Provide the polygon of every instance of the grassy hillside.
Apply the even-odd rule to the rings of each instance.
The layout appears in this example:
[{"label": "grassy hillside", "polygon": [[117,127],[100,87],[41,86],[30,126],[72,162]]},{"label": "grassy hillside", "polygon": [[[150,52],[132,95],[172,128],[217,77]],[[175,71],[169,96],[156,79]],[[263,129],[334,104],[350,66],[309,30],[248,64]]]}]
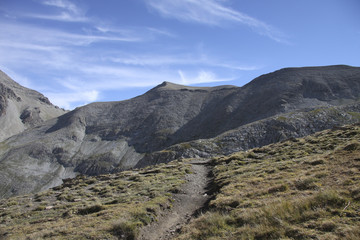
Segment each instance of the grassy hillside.
[{"label": "grassy hillside", "polygon": [[[175,238],[182,239],[360,239],[360,125],[353,125],[325,131],[300,139],[294,139],[210,160],[214,180],[210,184],[212,197],[202,214],[194,218],[179,231]],[[173,161],[173,162],[143,169],[93,177],[80,176],[74,179],[66,180],[63,185],[41,193],[0,200],[0,239],[136,239],[142,226],[158,221],[159,216],[173,210],[173,194],[180,192],[187,174],[191,173],[191,165],[185,161]]]},{"label": "grassy hillside", "polygon": [[0,239],[103,239],[116,239],[121,238],[134,239],[141,227],[153,221],[160,211],[170,208],[172,204],[171,194],[179,191],[180,185],[184,183],[184,175],[190,171],[190,166],[177,160],[169,164],[157,166],[136,171],[128,171],[111,175],[104,175],[96,177],[80,177],[66,181],[62,186],[34,195],[21,196],[0,200]]},{"label": "grassy hillside", "polygon": [[191,222],[183,231],[178,239],[360,239],[360,125],[325,131],[302,139],[292,139],[284,142],[230,155],[212,160],[214,177],[215,194],[213,199],[209,204],[210,210]]}]

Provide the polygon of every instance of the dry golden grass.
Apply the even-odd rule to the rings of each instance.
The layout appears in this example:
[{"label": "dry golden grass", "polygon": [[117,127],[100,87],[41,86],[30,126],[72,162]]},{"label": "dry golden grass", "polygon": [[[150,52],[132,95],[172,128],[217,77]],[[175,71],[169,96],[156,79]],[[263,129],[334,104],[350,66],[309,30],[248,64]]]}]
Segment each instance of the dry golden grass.
[{"label": "dry golden grass", "polygon": [[185,181],[184,177],[191,167],[185,163],[176,161],[166,165],[164,164],[136,171],[129,171],[116,174],[93,177],[82,176],[67,181],[61,186],[33,195],[22,196],[0,200],[0,239],[130,239],[135,239],[140,228],[155,220],[160,211],[172,207],[172,193],[177,191]]},{"label": "dry golden grass", "polygon": [[[360,124],[326,131],[301,139],[294,139],[212,160],[214,180],[213,185],[215,192],[208,211],[196,218],[183,228],[177,239],[327,239],[360,239]],[[141,227],[155,221],[161,211],[172,207],[172,194],[178,192],[186,174],[191,172],[190,163],[175,161],[170,163],[133,171],[95,177],[86,177],[82,176],[66,181],[63,185],[41,193],[0,200],[0,239],[135,239]]]},{"label": "dry golden grass", "polygon": [[209,211],[191,222],[177,239],[360,239],[360,125],[325,131],[302,139],[294,139],[244,152],[240,152],[227,157],[218,158],[213,160],[215,178],[214,183],[218,189],[209,205]]}]

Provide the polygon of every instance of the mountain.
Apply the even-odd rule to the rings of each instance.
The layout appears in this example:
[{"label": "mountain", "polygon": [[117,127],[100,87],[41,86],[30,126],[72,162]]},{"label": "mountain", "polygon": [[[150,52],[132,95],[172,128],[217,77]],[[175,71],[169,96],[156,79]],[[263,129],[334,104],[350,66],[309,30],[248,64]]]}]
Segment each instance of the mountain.
[{"label": "mountain", "polygon": [[4,72],[0,71],[0,124],[1,128],[0,135],[0,142],[27,129],[35,126],[45,121],[59,116],[65,113],[65,111],[51,104],[49,100],[43,95],[33,90],[24,87],[20,85],[7,76]]},{"label": "mountain", "polygon": [[200,87],[189,87],[165,82],[142,95],[126,101],[94,103],[78,108],[59,117],[47,121],[27,131],[18,134],[0,143],[0,198],[24,193],[37,192],[61,184],[63,179],[73,177],[78,174],[95,175],[108,173],[170,161],[180,157],[209,157],[261,146],[291,137],[298,137],[335,126],[360,121],[360,67],[340,66],[289,68],[262,75],[243,87],[221,86],[208,88]]}]

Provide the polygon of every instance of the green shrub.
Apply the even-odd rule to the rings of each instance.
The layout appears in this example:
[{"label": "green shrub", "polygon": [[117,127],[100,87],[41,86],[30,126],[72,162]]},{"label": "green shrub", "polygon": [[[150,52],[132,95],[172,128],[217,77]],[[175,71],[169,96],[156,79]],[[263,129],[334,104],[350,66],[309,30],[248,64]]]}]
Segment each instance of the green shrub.
[{"label": "green shrub", "polygon": [[10,200],[7,204],[8,207],[16,205],[18,205],[17,201],[13,200],[11,202]]},{"label": "green shrub", "polygon": [[328,173],[323,171],[324,172],[319,172],[314,175],[314,177],[320,179],[320,178],[324,178],[324,177],[328,176]]},{"label": "green shrub", "polygon": [[98,204],[90,206],[84,208],[78,209],[78,214],[82,215],[86,215],[98,212],[104,210],[104,206],[100,205],[101,204]]},{"label": "green shrub", "polygon": [[115,236],[119,237],[119,239],[134,240],[136,239],[139,233],[139,227],[143,226],[142,225],[140,222],[122,221],[118,223],[117,223],[112,226],[112,231]]},{"label": "green shrub", "polygon": [[344,147],[344,150],[349,151],[351,151],[360,150],[360,143],[358,142],[353,142],[355,143],[351,143]]},{"label": "green shrub", "polygon": [[323,207],[327,206],[336,207],[341,207],[345,205],[347,201],[336,192],[334,191],[325,191],[319,193],[312,199],[310,203],[312,207],[312,208],[317,207]]},{"label": "green shrub", "polygon": [[35,211],[42,211],[46,209],[46,205],[40,205],[33,210]]},{"label": "green shrub", "polygon": [[319,230],[326,232],[331,232],[335,230],[337,226],[336,225],[333,221],[325,220],[327,221],[325,221],[320,225]]},{"label": "green shrub", "polygon": [[287,191],[289,188],[290,187],[286,184],[281,184],[270,188],[269,190],[268,188],[268,193],[283,192]]},{"label": "green shrub", "polygon": [[309,177],[311,178],[307,178],[299,180],[295,182],[295,187],[299,190],[307,190],[316,189],[317,187],[315,183],[315,182],[319,181],[315,178]]},{"label": "green shrub", "polygon": [[133,217],[135,220],[140,222],[144,225],[146,225],[150,223],[154,220],[154,218],[151,213],[149,213],[146,211],[137,211],[133,213]]},{"label": "green shrub", "polygon": [[323,159],[318,159],[316,160],[311,161],[307,162],[304,163],[306,163],[313,166],[320,165],[325,163]]}]

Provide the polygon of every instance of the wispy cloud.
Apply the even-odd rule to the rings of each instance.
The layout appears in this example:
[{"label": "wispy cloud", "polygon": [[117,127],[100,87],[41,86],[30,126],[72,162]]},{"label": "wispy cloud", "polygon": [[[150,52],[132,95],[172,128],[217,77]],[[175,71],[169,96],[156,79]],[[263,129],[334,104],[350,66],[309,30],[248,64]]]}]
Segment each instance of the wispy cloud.
[{"label": "wispy cloud", "polygon": [[81,16],[77,16],[66,12],[64,12],[54,15],[35,14],[28,14],[27,17],[42,19],[58,21],[71,22],[85,22],[89,21],[89,19],[85,17]]},{"label": "wispy cloud", "polygon": [[149,26],[148,30],[154,33],[159,35],[163,35],[168,37],[175,38],[176,36],[177,35],[167,30],[160,29],[154,28],[150,28]]},{"label": "wispy cloud", "polygon": [[[187,85],[227,81],[234,80],[229,74],[219,77],[210,68],[219,68],[241,70],[250,70],[257,67],[243,67],[238,64],[233,64],[211,58],[202,53],[198,54],[194,53],[185,54],[173,53],[155,53],[151,50],[147,53],[135,54],[130,51],[110,51],[106,49],[97,48],[97,54],[93,54],[92,43],[101,43],[107,41],[129,44],[130,39],[134,43],[147,40],[141,38],[138,31],[135,37],[130,36],[128,31],[127,41],[123,41],[124,36],[112,37],[108,36],[110,30],[98,31],[97,35],[75,34],[53,29],[47,29],[26,25],[0,23],[0,28],[7,30],[0,33],[0,55],[8,57],[0,59],[0,66],[8,66],[15,74],[18,66],[26,67],[32,71],[47,76],[48,81],[52,81],[53,89],[49,86],[45,88],[40,82],[27,81],[26,85],[44,93],[54,104],[70,110],[76,106],[99,100],[104,91],[136,87],[152,87],[164,81],[168,81]],[[199,66],[206,70],[198,70]],[[16,81],[18,75],[13,75]],[[99,54],[99,50],[104,50]]]},{"label": "wispy cloud", "polygon": [[54,6],[60,8],[65,9],[71,12],[76,13],[77,13],[81,12],[79,8],[76,5],[69,1],[65,0],[45,0],[41,3],[45,5]]},{"label": "wispy cloud", "polygon": [[196,70],[198,69],[176,70],[171,69],[165,70],[159,70],[158,68],[128,67],[116,65],[112,66],[95,64],[87,64],[82,66],[78,66],[78,70],[81,74],[82,78],[73,78],[59,79],[58,82],[64,87],[72,91],[77,91],[79,92],[83,90],[90,91],[91,89],[95,89],[99,91],[120,89],[132,87],[152,87],[164,81],[168,81],[180,84],[189,85],[204,83],[208,83],[228,81],[234,80],[234,77],[223,77],[219,78],[215,73],[210,70]]},{"label": "wispy cloud", "polygon": [[[53,103],[59,106],[67,109],[71,109],[75,106],[84,104],[98,100],[100,90],[115,88],[112,82],[99,82],[98,79],[119,77],[123,78],[131,75],[131,71],[119,72],[119,68],[114,66],[94,74],[94,70],[98,69],[102,61],[100,56],[92,55],[92,45],[96,43],[113,42],[114,44],[121,43],[142,42],[149,37],[148,29],[144,29],[142,34],[138,28],[136,32],[130,29],[104,32],[96,31],[84,31],[76,33],[72,33],[61,30],[45,28],[22,23],[0,23],[0,27],[3,31],[0,32],[0,56],[7,56],[0,59],[0,67],[7,72],[16,80],[27,86],[38,90],[46,94]],[[70,87],[71,80],[67,79],[63,80],[66,84],[52,90],[50,86],[44,87],[45,82],[35,82],[23,77],[16,70],[25,68],[35,73],[45,75],[49,82],[45,85],[57,85],[52,80],[51,76],[68,78],[66,76],[73,76],[87,80],[88,82],[82,82],[74,79],[74,86]],[[138,68],[133,74],[140,72]],[[117,83],[118,89],[121,84]],[[132,75],[132,80],[136,77]],[[142,78],[146,79],[145,74]]]},{"label": "wispy cloud", "polygon": [[28,17],[44,19],[51,20],[59,21],[72,22],[89,22],[90,20],[91,19],[85,16],[85,11],[73,3],[67,0],[45,0],[40,2],[41,4],[57,8],[58,12],[58,13],[51,15],[38,14],[34,14],[28,15]]},{"label": "wispy cloud", "polygon": [[64,92],[60,93],[48,92],[45,93],[47,97],[51,100],[52,103],[65,109],[71,109],[75,106],[73,104],[75,103],[83,105],[96,101],[98,98],[99,92],[95,90],[91,90],[93,91],[76,91],[68,92],[64,93]]},{"label": "wispy cloud", "polygon": [[17,48],[21,47],[28,48],[32,46],[35,48],[39,48],[72,46],[81,46],[88,45],[95,42],[109,41],[132,42],[137,42],[142,40],[140,34],[136,33],[132,36],[129,30],[127,35],[123,34],[98,34],[96,35],[91,33],[89,34],[85,32],[74,34],[76,33],[72,33],[41,27],[36,27],[26,24],[22,24],[0,23],[0,28],[5,31],[0,32],[1,39],[0,44],[5,45],[9,47],[13,46]]},{"label": "wispy cloud", "polygon": [[[202,49],[177,48],[155,40],[162,39],[177,41],[177,35],[166,29],[146,26],[140,27],[116,27],[101,21],[95,21],[85,14],[85,11],[72,2],[65,0],[43,0],[43,5],[56,10],[43,17],[39,14],[27,15],[23,13],[15,14],[16,20],[0,21],[0,56],[7,56],[0,58],[0,68],[8,72],[18,81],[29,87],[42,92],[56,105],[68,109],[90,102],[100,100],[106,91],[119,90],[136,87],[152,87],[165,81],[188,85],[206,83],[229,81],[234,79],[234,72],[258,69],[256,66],[244,66],[236,62],[231,62],[210,56]],[[72,22],[77,23],[56,24],[51,29],[48,24],[36,25],[37,21],[29,21],[29,17]],[[37,77],[36,81],[30,81],[33,76]],[[159,46],[160,42],[161,47],[153,48],[152,46]],[[66,28],[61,27],[66,24]]]},{"label": "wispy cloud", "polygon": [[144,54],[139,55],[129,54],[131,55],[117,54],[120,55],[125,55],[121,57],[110,57],[106,59],[112,62],[126,65],[143,66],[161,66],[168,65],[166,66],[177,65],[192,65],[205,66],[218,67],[236,70],[247,71],[257,70],[260,67],[256,66],[244,65],[236,63],[229,63],[225,61],[219,61],[212,57],[208,56],[204,54],[161,54],[163,55],[156,54],[152,54],[148,55]]},{"label": "wispy cloud", "polygon": [[8,68],[4,66],[1,66],[1,71],[5,72],[10,78],[15,79],[16,79],[16,82],[23,86],[28,88],[32,88],[33,87],[30,80],[25,76],[22,75],[18,73],[13,71],[13,70]]},{"label": "wispy cloud", "polygon": [[227,1],[211,0],[146,0],[145,2],[153,9],[160,13],[163,16],[169,18],[175,18],[182,21],[189,22],[193,22],[221,27],[228,22],[245,25],[251,28],[259,34],[266,36],[278,42],[284,43],[288,43],[285,34],[277,30],[273,27],[266,23],[241,12],[232,9],[223,5],[223,3]]},{"label": "wispy cloud", "polygon": [[198,74],[194,76],[190,76],[190,77],[180,70],[178,70],[178,73],[180,77],[181,81],[180,83],[184,85],[190,85],[204,83],[220,82],[229,81],[233,80],[233,78],[229,78],[219,79],[213,72],[207,71],[201,71],[197,73]]}]

